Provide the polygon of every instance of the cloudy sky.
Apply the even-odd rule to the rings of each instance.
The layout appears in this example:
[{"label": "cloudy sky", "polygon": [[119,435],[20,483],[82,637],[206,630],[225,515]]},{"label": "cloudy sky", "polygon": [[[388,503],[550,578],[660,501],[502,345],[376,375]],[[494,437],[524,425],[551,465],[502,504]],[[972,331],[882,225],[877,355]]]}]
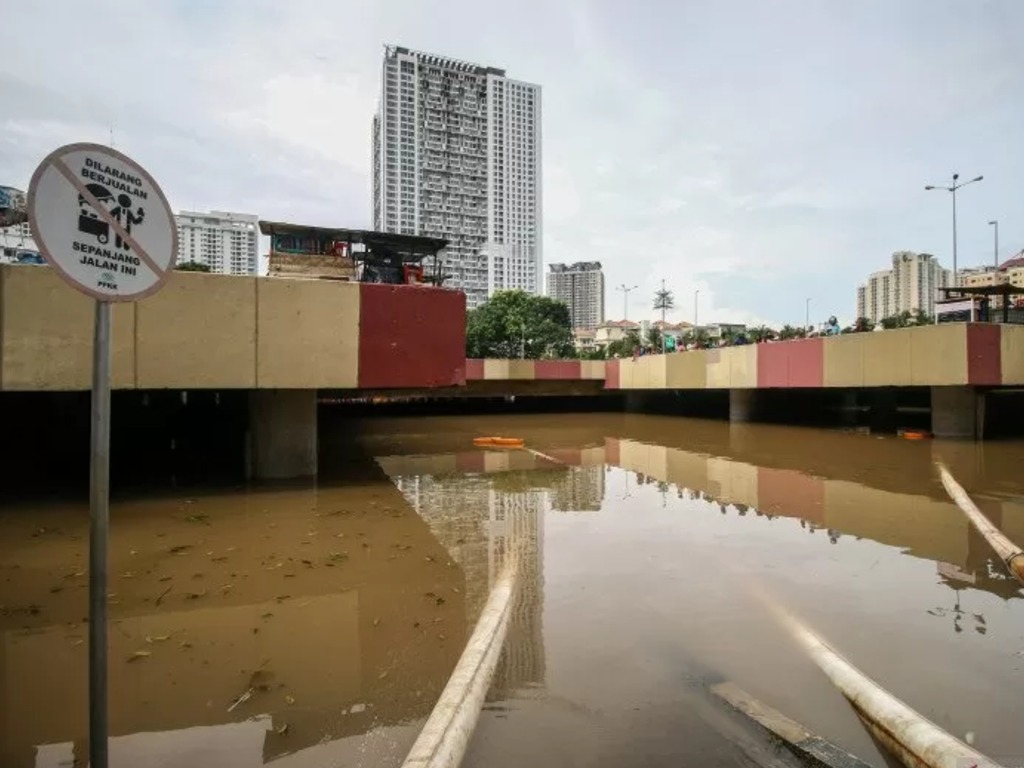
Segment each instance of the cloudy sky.
[{"label": "cloudy sky", "polygon": [[853,316],[856,284],[901,249],[933,252],[951,266],[949,194],[923,191],[924,183],[943,183],[953,171],[986,178],[959,195],[961,267],[992,259],[992,218],[999,218],[1002,254],[1024,249],[1024,44],[1024,3],[1019,0],[606,0],[525,0],[495,4],[487,0],[146,0],[6,0],[0,6],[0,183],[25,189],[33,169],[47,152],[70,141],[110,141],[143,164],[160,181],[174,208],[248,211],[266,218],[333,226],[369,227],[369,127],[376,100],[383,43],[393,43],[507,69],[509,76],[543,85],[544,251],[546,262],[598,259],[606,268],[608,316],[622,317],[621,284],[640,286],[630,297],[630,318],[653,315],[650,297],[662,278],[676,294],[676,319],[691,319],[698,288],[700,319],[801,323],[809,296],[813,319]]}]

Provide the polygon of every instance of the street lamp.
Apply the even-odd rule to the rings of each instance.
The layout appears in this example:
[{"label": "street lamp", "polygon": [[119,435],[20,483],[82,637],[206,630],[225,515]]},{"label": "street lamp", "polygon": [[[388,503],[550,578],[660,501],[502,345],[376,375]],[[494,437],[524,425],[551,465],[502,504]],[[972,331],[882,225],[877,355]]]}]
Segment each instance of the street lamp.
[{"label": "street lamp", "polygon": [[699,289],[696,289],[694,293],[694,330],[695,334],[698,324],[698,309]]},{"label": "street lamp", "polygon": [[809,296],[805,301],[805,331],[809,332],[810,327],[809,316],[809,312],[811,300]]},{"label": "street lamp", "polygon": [[982,180],[983,176],[980,175],[966,182],[958,182],[959,174],[955,172],[952,176],[952,182],[950,186],[936,185],[929,185],[925,186],[925,191],[938,190],[942,190],[950,192],[952,196],[952,223],[953,245],[952,260],[953,258],[953,287],[958,287],[957,250],[957,231],[956,208],[956,193],[958,189],[968,185]]},{"label": "street lamp", "polygon": [[992,220],[988,222],[990,226],[994,226],[994,267],[998,272],[999,266],[999,233],[998,220]]},{"label": "street lamp", "polygon": [[635,285],[628,288],[625,284],[620,285],[616,290],[622,291],[624,295],[624,314],[623,319],[628,321],[628,296],[631,291],[635,290],[638,286]]}]

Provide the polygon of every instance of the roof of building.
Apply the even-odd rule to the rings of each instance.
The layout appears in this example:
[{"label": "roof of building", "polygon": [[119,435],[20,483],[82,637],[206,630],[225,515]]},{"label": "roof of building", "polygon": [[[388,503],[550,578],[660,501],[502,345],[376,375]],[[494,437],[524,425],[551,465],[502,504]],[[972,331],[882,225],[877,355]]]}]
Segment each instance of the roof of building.
[{"label": "roof of building", "polygon": [[640,328],[640,324],[632,321],[626,320],[617,321],[615,320],[607,320],[597,326],[600,328],[617,327],[621,328],[636,329]]},{"label": "roof of building", "polygon": [[293,235],[319,238],[352,244],[364,244],[372,249],[433,255],[447,246],[448,240],[440,238],[406,235],[373,231],[318,227],[260,220],[259,224],[260,232],[265,235]]},{"label": "roof of building", "polygon": [[571,264],[559,263],[553,263],[548,265],[552,273],[578,272],[587,271],[600,271],[602,267],[601,262],[576,262]]},{"label": "roof of building", "polygon": [[584,328],[578,328],[573,330],[573,336],[577,338],[581,338],[594,337],[596,334],[596,329]]},{"label": "roof of building", "polygon": [[652,326],[660,330],[683,330],[694,327],[690,323],[683,321],[674,324],[670,322],[658,320],[651,324]]},{"label": "roof of building", "polygon": [[1000,270],[1004,270],[1014,268],[1024,267],[1024,249],[1012,258],[1004,262],[1000,266]]}]

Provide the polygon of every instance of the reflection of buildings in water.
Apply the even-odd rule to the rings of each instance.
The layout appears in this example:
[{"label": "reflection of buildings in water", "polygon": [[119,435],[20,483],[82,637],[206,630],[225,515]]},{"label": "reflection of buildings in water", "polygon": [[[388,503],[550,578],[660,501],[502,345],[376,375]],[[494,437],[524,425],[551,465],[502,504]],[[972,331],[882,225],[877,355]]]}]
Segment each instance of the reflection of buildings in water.
[{"label": "reflection of buildings in water", "polygon": [[494,689],[511,690],[527,684],[540,684],[544,682],[545,668],[542,619],[543,595],[543,546],[545,493],[539,490],[515,493],[492,492],[489,501],[490,559],[488,567],[491,582],[512,557],[518,572],[517,589],[512,607],[507,638],[495,673]]},{"label": "reflection of buildings in water", "polygon": [[588,466],[569,467],[567,472],[553,484],[550,496],[552,510],[561,512],[584,511],[601,511],[605,493],[605,465]]},{"label": "reflection of buildings in water", "polygon": [[[508,635],[496,673],[494,687],[499,690],[508,690],[527,684],[543,683],[545,668],[542,623],[543,593],[543,514],[550,491],[529,487],[525,484],[501,482],[501,473],[494,476],[394,476],[393,480],[464,573],[467,627],[474,625],[488,597],[491,585],[509,558],[514,558],[518,573],[518,585],[511,613]],[[517,490],[496,490],[495,486],[513,488]]]},{"label": "reflection of buildings in water", "polygon": [[[466,590],[466,621],[468,628],[473,626],[502,567],[512,558],[519,573],[507,638],[495,677],[495,688],[507,690],[526,684],[543,684],[545,670],[542,613],[544,605],[544,504],[552,492],[523,483],[502,482],[500,473],[493,476],[480,475],[468,476],[399,475],[392,478],[399,489],[429,526],[434,535],[463,570]],[[591,479],[576,483],[588,499],[594,499],[593,473],[587,473]],[[598,472],[601,489],[605,478]],[[494,489],[498,486],[518,489]]]}]

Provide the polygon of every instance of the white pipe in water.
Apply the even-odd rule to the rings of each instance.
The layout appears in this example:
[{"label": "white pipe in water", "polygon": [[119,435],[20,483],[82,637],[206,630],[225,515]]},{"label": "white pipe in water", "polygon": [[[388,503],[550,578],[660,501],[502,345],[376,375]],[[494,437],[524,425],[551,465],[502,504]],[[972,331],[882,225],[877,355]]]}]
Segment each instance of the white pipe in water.
[{"label": "white pipe in water", "polygon": [[942,463],[935,462],[945,490],[956,504],[1004,562],[1011,574],[1024,584],[1024,551],[1000,531],[980,510],[962,487]]},{"label": "white pipe in water", "polygon": [[461,763],[478,719],[485,695],[490,686],[507,632],[517,575],[514,565],[509,565],[499,576],[464,651],[436,705],[403,764],[403,768],[455,768]]}]

